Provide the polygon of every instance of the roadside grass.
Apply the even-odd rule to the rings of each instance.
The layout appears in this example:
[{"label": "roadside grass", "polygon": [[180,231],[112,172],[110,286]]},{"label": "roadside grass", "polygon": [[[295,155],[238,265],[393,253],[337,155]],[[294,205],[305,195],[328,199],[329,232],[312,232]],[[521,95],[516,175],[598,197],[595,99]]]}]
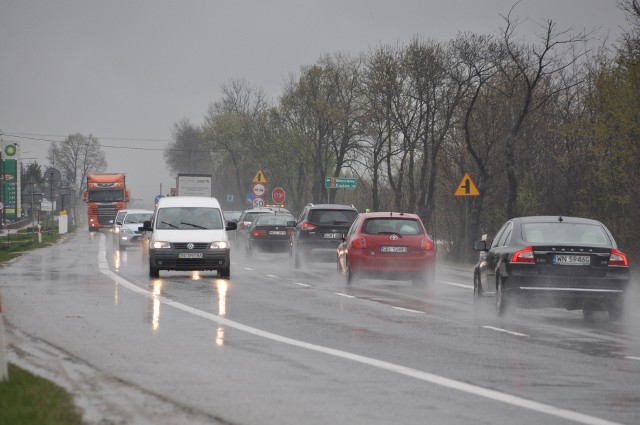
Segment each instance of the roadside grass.
[{"label": "roadside grass", "polygon": [[[36,376],[14,364],[8,363],[8,379],[0,383],[0,425],[83,425],[81,414],[76,407],[72,397],[66,390],[47,380]],[[6,262],[21,255],[23,252],[48,246],[59,240],[60,236],[57,232],[43,232],[42,237],[42,243],[38,242],[37,234],[29,233],[21,233],[0,237],[0,267]]]},{"label": "roadside grass", "polygon": [[62,388],[45,379],[36,376],[27,371],[9,363],[9,380],[0,383],[0,425],[83,425],[82,418],[80,413],[74,404],[72,396]]}]

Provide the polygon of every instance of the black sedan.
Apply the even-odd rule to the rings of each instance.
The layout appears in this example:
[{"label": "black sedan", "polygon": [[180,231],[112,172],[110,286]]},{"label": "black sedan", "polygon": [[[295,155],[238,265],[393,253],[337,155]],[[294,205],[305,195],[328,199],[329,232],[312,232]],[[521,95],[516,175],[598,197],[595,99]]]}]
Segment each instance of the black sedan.
[{"label": "black sedan", "polygon": [[262,214],[255,217],[247,233],[247,238],[245,246],[246,256],[251,257],[256,250],[284,252],[288,252],[290,243],[290,239],[294,228],[289,225],[296,219],[288,214]]},{"label": "black sedan", "polygon": [[512,306],[524,308],[549,307],[565,308],[569,310],[582,310],[586,319],[595,311],[607,311],[611,320],[619,320],[622,316],[624,295],[630,276],[627,256],[619,250],[611,233],[600,221],[573,217],[538,216],[514,218],[506,222],[497,233],[489,247],[484,240],[474,242],[474,249],[481,252],[481,257],[474,270],[474,295],[476,300],[488,295],[495,295],[497,312],[500,317]]}]

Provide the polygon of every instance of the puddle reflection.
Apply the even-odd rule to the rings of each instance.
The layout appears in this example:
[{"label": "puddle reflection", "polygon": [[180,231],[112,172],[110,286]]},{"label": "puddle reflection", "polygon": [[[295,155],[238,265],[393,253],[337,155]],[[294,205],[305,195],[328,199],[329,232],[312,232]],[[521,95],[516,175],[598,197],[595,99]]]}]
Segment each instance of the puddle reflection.
[{"label": "puddle reflection", "polygon": [[[216,288],[218,295],[218,316],[224,317],[226,313],[227,292],[228,292],[229,283],[227,280],[218,279],[216,282]],[[224,346],[224,326],[219,325],[217,329],[216,336],[216,345],[220,347]]]}]

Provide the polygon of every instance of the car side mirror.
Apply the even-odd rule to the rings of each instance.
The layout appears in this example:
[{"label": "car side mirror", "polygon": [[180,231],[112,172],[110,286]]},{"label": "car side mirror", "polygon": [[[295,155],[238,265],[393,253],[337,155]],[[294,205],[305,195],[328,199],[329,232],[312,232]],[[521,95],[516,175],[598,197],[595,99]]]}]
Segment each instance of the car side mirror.
[{"label": "car side mirror", "polygon": [[237,222],[232,221],[228,221],[226,225],[226,228],[225,228],[227,231],[236,230],[238,226],[237,227]]},{"label": "car side mirror", "polygon": [[153,231],[153,229],[151,225],[151,221],[144,221],[142,226],[137,229],[140,231]]},{"label": "car side mirror", "polygon": [[473,246],[474,250],[479,251],[487,251],[486,241],[482,240],[478,240],[480,241],[475,241]]}]

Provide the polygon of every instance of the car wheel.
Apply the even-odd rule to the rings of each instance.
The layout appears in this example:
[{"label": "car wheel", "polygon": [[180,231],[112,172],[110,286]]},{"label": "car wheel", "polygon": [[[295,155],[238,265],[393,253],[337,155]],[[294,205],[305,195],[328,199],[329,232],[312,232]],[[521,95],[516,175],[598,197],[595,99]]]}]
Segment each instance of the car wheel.
[{"label": "car wheel", "polygon": [[505,290],[504,289],[504,284],[503,280],[498,276],[496,286],[497,286],[496,293],[496,306],[497,316],[501,317],[505,316],[508,310],[509,306],[509,300]]},{"label": "car wheel", "polygon": [[474,303],[476,303],[480,302],[480,299],[483,295],[480,281],[478,273],[474,273],[474,294],[473,292],[474,298]]},{"label": "car wheel", "polygon": [[346,267],[346,281],[347,285],[349,285],[353,283],[356,283],[359,279],[357,273],[352,270],[348,261],[348,260],[345,259]]},{"label": "car wheel", "polygon": [[150,263],[149,264],[149,276],[153,278],[158,278],[159,276],[159,269],[155,267]]},{"label": "car wheel", "polygon": [[228,268],[219,269],[218,272],[218,277],[227,279],[230,278],[230,267],[226,267]]},{"label": "car wheel", "polygon": [[585,321],[589,321],[593,320],[594,316],[594,311],[591,307],[587,306],[584,306],[582,310],[583,314],[583,318]]},{"label": "car wheel", "polygon": [[609,318],[612,321],[619,321],[622,319],[623,313],[623,307],[621,302],[617,301],[608,308]]}]

